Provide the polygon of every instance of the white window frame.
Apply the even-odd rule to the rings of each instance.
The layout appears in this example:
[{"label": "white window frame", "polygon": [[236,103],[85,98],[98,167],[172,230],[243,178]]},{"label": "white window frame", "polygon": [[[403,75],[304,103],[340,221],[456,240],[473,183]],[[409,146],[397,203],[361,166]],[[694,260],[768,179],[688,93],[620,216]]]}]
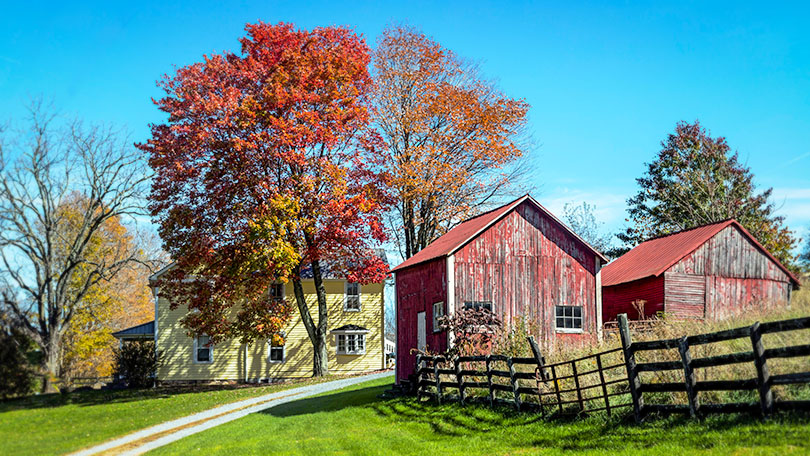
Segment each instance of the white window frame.
[{"label": "white window frame", "polygon": [[[286,362],[286,339],[284,344],[276,347],[272,346],[272,338],[267,341],[267,350],[268,348],[267,361],[269,363],[276,364],[280,364]],[[272,360],[271,356],[273,348],[281,348],[282,352],[282,360]]]},{"label": "white window frame", "polygon": [[493,300],[478,300],[474,301],[464,301],[462,306],[466,309],[471,308],[475,308],[476,304],[483,308],[485,303],[489,303],[490,308],[489,311],[493,313],[495,312],[495,306]]},{"label": "white window frame", "polygon": [[[349,312],[362,312],[362,284],[355,282],[350,282],[346,281],[344,285],[344,311]],[[357,284],[357,308],[352,308],[348,307],[350,295],[348,293],[350,284]],[[354,294],[350,296],[355,296]]]},{"label": "white window frame", "polygon": [[[554,305],[554,321],[555,331],[559,333],[584,333],[584,306]],[[557,324],[557,318],[571,318],[574,323],[579,319],[580,327],[578,328],[571,328],[559,327]],[[564,315],[561,317],[557,317],[557,310],[565,308],[572,308],[570,309],[579,308],[580,310],[580,317],[573,316],[573,309],[572,312],[572,316],[569,317]]]},{"label": "white window frame", "polygon": [[[365,337],[368,331],[342,331],[335,333],[336,341],[336,353],[339,355],[364,355],[366,352],[367,341]],[[349,337],[355,338],[355,349],[352,351],[348,350],[349,341]],[[363,349],[358,349],[357,340],[362,340]],[[341,338],[343,338],[343,349],[341,349]]]},{"label": "white window frame", "polygon": [[[433,333],[436,333],[441,331],[439,319],[445,315],[444,302],[435,302],[432,306]],[[441,311],[437,312],[437,307]]]},{"label": "white window frame", "polygon": [[[210,337],[204,334],[193,337],[193,360],[194,364],[209,364],[213,363],[214,357],[214,345],[210,343]],[[208,347],[209,353],[209,361],[200,361],[198,357],[199,339],[201,337],[209,337],[209,343]]]}]

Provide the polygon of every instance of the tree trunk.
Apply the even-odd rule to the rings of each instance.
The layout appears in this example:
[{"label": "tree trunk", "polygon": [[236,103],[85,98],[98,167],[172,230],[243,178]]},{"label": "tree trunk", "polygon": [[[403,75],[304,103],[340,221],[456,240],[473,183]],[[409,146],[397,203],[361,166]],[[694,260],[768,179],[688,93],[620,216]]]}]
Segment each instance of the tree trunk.
[{"label": "tree trunk", "polygon": [[59,341],[53,336],[51,340],[43,349],[43,353],[42,368],[44,372],[41,393],[47,393],[58,392],[53,382],[54,379],[58,378],[61,365]]},{"label": "tree trunk", "polygon": [[320,377],[328,374],[328,354],[326,341],[328,324],[328,310],[326,304],[326,297],[319,263],[316,259],[312,264],[318,305],[318,319],[317,324],[312,318],[300,278],[300,266],[294,271],[293,286],[294,293],[303,324],[309,336],[313,349],[313,376]]}]

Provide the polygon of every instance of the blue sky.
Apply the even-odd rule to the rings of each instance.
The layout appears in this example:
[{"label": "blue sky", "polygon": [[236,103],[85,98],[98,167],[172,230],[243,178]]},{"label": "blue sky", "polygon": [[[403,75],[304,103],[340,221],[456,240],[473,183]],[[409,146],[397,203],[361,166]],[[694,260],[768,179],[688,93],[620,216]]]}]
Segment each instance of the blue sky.
[{"label": "blue sky", "polygon": [[791,228],[804,234],[810,223],[810,38],[807,28],[810,7],[802,4],[675,2],[669,4],[632,2],[564,4],[521,2],[435,2],[404,4],[389,2],[124,2],[104,2],[75,5],[70,2],[38,3],[8,2],[0,19],[0,119],[13,121],[23,116],[26,100],[35,95],[50,98],[66,115],[121,125],[130,130],[134,141],[146,139],[148,123],[163,120],[149,98],[160,96],[154,81],[177,66],[199,61],[204,53],[236,50],[246,21],[292,22],[303,28],[338,24],[354,26],[372,44],[385,25],[401,21],[418,26],[446,47],[481,64],[483,72],[511,96],[524,98],[532,105],[529,128],[536,145],[530,152],[535,196],[557,214],[568,201],[595,203],[608,231],[623,227],[625,200],[637,190],[635,181],[678,120],[699,120],[716,135],[723,135],[753,170],[760,187],[774,187],[775,202]]}]

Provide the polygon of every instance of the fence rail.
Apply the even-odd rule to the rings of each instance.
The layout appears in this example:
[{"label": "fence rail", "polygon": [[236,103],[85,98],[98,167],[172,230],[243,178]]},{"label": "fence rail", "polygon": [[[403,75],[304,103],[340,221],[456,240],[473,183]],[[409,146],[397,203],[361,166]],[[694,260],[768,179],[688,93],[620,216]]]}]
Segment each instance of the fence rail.
[{"label": "fence rail", "polygon": [[[810,401],[782,401],[774,399],[772,385],[810,384],[810,371],[804,372],[773,374],[768,363],[772,359],[810,356],[810,344],[792,345],[765,349],[761,335],[810,329],[810,317],[763,323],[722,331],[684,337],[649,341],[633,341],[626,314],[621,314],[617,323],[621,347],[566,361],[546,364],[534,339],[528,338],[534,357],[512,357],[501,355],[464,356],[451,358],[418,354],[416,360],[417,396],[432,398],[440,403],[444,400],[456,400],[463,403],[473,400],[512,405],[518,409],[536,409],[543,413],[565,414],[604,411],[608,414],[619,408],[632,407],[636,420],[641,421],[651,413],[684,413],[694,417],[708,413],[758,412],[763,417],[769,416],[776,410],[810,410]],[[756,371],[756,378],[713,380],[698,380],[697,370],[740,363],[752,363]],[[759,399],[756,403],[701,404],[700,393],[715,391],[756,391]],[[694,348],[739,339],[750,339],[751,350],[711,356],[695,356]],[[645,403],[645,393],[685,393],[686,403]],[[677,350],[676,360],[640,362],[636,355],[663,350],[668,351]],[[642,373],[663,373],[682,372],[682,381],[642,381]]]}]

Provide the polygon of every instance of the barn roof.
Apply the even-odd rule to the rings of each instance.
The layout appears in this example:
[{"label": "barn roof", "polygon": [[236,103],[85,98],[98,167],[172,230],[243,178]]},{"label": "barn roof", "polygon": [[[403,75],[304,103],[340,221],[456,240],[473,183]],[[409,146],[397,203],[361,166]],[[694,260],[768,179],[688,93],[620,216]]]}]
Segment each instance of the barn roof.
[{"label": "barn roof", "polygon": [[697,227],[669,235],[652,239],[640,244],[619,258],[610,263],[602,269],[602,286],[616,285],[648,277],[658,276],[702,245],[725,228],[732,225],[738,228],[763,253],[793,280],[798,284],[798,279],[760,244],[740,223],[733,219]]},{"label": "barn roof", "polygon": [[591,246],[528,194],[507,204],[467,220],[458,225],[437,239],[413,256],[394,268],[392,273],[415,265],[453,254],[462,247],[492,226],[525,201],[530,202],[540,211],[556,222],[606,263],[606,257]]}]

